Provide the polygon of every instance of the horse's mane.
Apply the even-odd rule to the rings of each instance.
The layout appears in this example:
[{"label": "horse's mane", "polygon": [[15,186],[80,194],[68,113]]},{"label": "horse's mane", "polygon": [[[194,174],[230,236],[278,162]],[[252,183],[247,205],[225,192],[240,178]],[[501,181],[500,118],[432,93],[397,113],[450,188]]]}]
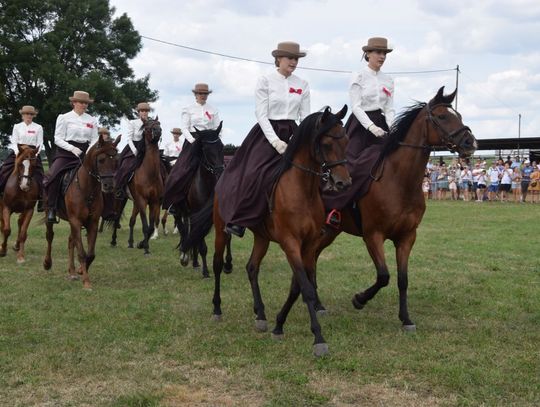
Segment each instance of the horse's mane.
[{"label": "horse's mane", "polygon": [[313,137],[316,135],[315,128],[320,117],[322,116],[323,112],[316,112],[307,116],[300,124],[291,137],[288,143],[287,148],[283,156],[282,168],[280,170],[280,175],[291,167],[293,158],[294,156],[301,146],[307,145],[311,145]]},{"label": "horse's mane", "polygon": [[406,107],[404,111],[400,113],[394,122],[386,139],[384,147],[382,152],[382,156],[387,156],[399,147],[399,143],[404,140],[412,124],[420,112],[428,103],[422,102],[418,102],[410,106]]}]

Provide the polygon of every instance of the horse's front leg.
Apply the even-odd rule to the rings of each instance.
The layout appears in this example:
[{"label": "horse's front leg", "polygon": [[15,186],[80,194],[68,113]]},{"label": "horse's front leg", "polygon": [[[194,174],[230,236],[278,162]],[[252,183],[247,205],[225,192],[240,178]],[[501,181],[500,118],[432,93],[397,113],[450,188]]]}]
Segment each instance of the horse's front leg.
[{"label": "horse's front leg", "polygon": [[408,278],[408,260],[416,238],[416,231],[413,231],[403,239],[395,243],[396,249],[396,254],[398,278],[399,300],[399,318],[402,323],[403,330],[413,332],[416,330],[416,326],[409,317],[407,300]]},{"label": "horse's front leg", "polygon": [[231,245],[231,240],[232,240],[230,235],[227,235],[226,246],[226,252],[224,268],[224,272],[228,274],[230,274],[233,270],[233,265],[232,260],[233,260],[232,256]]},{"label": "horse's front leg", "polygon": [[267,331],[267,318],[265,312],[265,307],[259,287],[258,278],[261,262],[267,252],[270,241],[256,233],[254,235],[254,242],[250,258],[246,266],[247,273],[252,291],[253,301],[253,310],[256,316],[255,323],[256,329],[262,332]]},{"label": "horse's front leg", "polygon": [[201,257],[202,265],[202,277],[205,278],[209,278],[209,275],[207,263],[207,255],[208,249],[204,239],[203,237],[199,246],[199,252]]},{"label": "horse's front leg", "polygon": [[27,231],[34,212],[34,207],[26,209],[21,216],[19,220],[19,229],[17,241],[15,245],[17,252],[17,263],[25,263],[25,243],[27,239]]},{"label": "horse's front leg", "polygon": [[0,247],[0,257],[5,257],[7,250],[7,242],[9,237],[11,233],[10,221],[11,213],[10,209],[5,205],[2,205],[2,227],[3,239],[2,243]]},{"label": "horse's front leg", "polygon": [[362,309],[368,301],[372,299],[378,292],[381,288],[388,285],[390,277],[385,260],[384,251],[384,239],[382,235],[379,234],[373,235],[364,236],[364,240],[368,251],[376,267],[377,277],[375,284],[364,291],[355,294],[352,300],[353,306],[357,309]]},{"label": "horse's front leg", "polygon": [[86,260],[87,256],[82,242],[81,229],[81,224],[78,222],[70,222],[72,243],[77,250],[77,255],[78,261],[80,265],[79,272],[82,276],[83,284],[83,289],[91,289],[91,285],[90,280],[88,275],[87,264]]},{"label": "horse's front leg", "polygon": [[75,266],[75,257],[74,253],[75,249],[75,245],[74,238],[70,232],[70,234],[68,238],[68,279],[71,280],[79,280],[79,274],[76,273]]},{"label": "horse's front leg", "polygon": [[163,231],[164,236],[166,236],[168,235],[168,231],[166,227],[166,224],[168,216],[168,212],[165,210],[163,215],[161,219],[161,223]]},{"label": "horse's front leg", "polygon": [[133,248],[134,238],[134,227],[138,213],[138,210],[136,206],[135,201],[133,204],[132,213],[129,222],[129,233],[128,244],[128,248]]},{"label": "horse's front leg", "polygon": [[52,244],[54,237],[53,223],[46,223],[46,232],[47,248],[45,257],[43,262],[43,266],[45,270],[49,270],[52,266],[52,259],[51,254],[52,248]]},{"label": "horse's front leg", "polygon": [[149,239],[153,230],[153,223],[151,224],[149,223],[146,211],[147,202],[141,199],[137,200],[137,205],[142,225],[143,236],[143,240],[139,242],[137,247],[144,249],[144,255],[150,255],[149,248]]},{"label": "horse's front leg", "polygon": [[89,269],[95,258],[95,251],[96,241],[98,232],[98,228],[99,218],[97,221],[93,221],[88,225],[87,232],[87,242],[86,265],[86,269],[89,273]]},{"label": "horse's front leg", "polygon": [[220,289],[220,279],[223,268],[223,257],[227,238],[227,234],[223,231],[225,225],[219,214],[217,200],[215,200],[214,205],[213,220],[215,227],[214,255],[213,260],[214,285],[213,304],[213,318],[216,320],[220,320],[222,315]]}]

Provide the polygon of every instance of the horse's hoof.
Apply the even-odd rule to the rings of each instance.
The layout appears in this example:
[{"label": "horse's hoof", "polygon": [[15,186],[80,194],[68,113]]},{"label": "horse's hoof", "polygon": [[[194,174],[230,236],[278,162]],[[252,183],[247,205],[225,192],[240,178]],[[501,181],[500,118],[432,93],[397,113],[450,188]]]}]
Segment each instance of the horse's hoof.
[{"label": "horse's hoof", "polygon": [[148,257],[152,254],[149,252],[145,252],[144,255],[146,257]]},{"label": "horse's hoof", "polygon": [[411,333],[416,332],[416,325],[414,324],[410,325],[402,325],[402,330],[405,332]]},{"label": "horse's hoof", "polygon": [[233,269],[233,267],[231,264],[229,268],[227,265],[225,265],[223,270],[225,274],[229,274],[232,273]]},{"label": "horse's hoof", "polygon": [[112,241],[110,244],[111,249],[112,248],[116,248],[117,245],[115,241],[114,244]]},{"label": "horse's hoof", "polygon": [[277,334],[273,332],[272,331],[271,338],[274,340],[278,341],[282,341],[284,339],[284,335],[283,333]]},{"label": "horse's hoof", "polygon": [[19,259],[17,259],[17,264],[21,264],[25,263],[25,259],[23,258]]},{"label": "horse's hoof", "polygon": [[183,267],[186,267],[188,265],[189,261],[189,255],[186,253],[182,253],[181,255],[180,262]]},{"label": "horse's hoof", "polygon": [[88,292],[93,291],[92,287],[90,286],[86,287],[88,286],[84,286],[83,289],[83,290]]},{"label": "horse's hoof", "polygon": [[128,248],[133,248],[133,244],[132,243],[128,243],[128,247],[127,245]]},{"label": "horse's hoof", "polygon": [[266,332],[268,329],[268,325],[266,320],[261,320],[257,319],[256,321],[255,319],[255,327],[257,331],[262,332]]},{"label": "horse's hoof", "polygon": [[15,245],[11,248],[15,251],[18,252],[20,249],[20,247],[16,245]]},{"label": "horse's hoof", "polygon": [[143,249],[144,247],[144,242],[142,241],[138,243],[137,246],[138,249]]},{"label": "horse's hoof", "polygon": [[3,252],[0,252],[0,257],[5,257],[6,256],[6,252],[5,251],[1,251]]},{"label": "horse's hoof", "polygon": [[358,301],[355,294],[352,300],[353,307],[359,310],[363,309],[365,305],[365,304]]},{"label": "horse's hoof", "polygon": [[154,235],[149,238],[152,240],[157,240],[158,239],[158,235]]},{"label": "horse's hoof", "polygon": [[52,265],[52,262],[48,262],[44,261],[43,264],[44,271],[45,270],[50,270]]},{"label": "horse's hoof", "polygon": [[205,279],[209,279],[210,277],[209,273],[207,271],[206,273],[202,273],[202,278]]},{"label": "horse's hoof", "polygon": [[222,315],[220,314],[213,314],[212,319],[217,322],[220,322],[222,319]]},{"label": "horse's hoof", "polygon": [[329,352],[328,344],[324,343],[313,344],[313,352],[316,357],[321,357],[328,354]]},{"label": "horse's hoof", "polygon": [[69,274],[67,278],[68,280],[72,281],[76,281],[80,280],[80,276],[76,274]]},{"label": "horse's hoof", "polygon": [[318,317],[319,316],[325,316],[329,313],[328,312],[325,308],[321,308],[316,311]]}]

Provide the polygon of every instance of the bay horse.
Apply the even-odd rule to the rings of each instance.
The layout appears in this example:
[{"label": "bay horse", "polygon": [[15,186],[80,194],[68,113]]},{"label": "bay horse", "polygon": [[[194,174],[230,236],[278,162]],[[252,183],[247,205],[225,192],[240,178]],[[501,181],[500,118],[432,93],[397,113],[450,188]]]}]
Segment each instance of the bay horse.
[{"label": "bay horse", "polygon": [[[443,95],[444,87],[441,87],[433,98],[427,103],[418,103],[408,108],[396,118],[383,150],[378,168],[373,168],[372,173],[374,179],[367,193],[342,211],[341,230],[329,228],[320,243],[318,254],[334,240],[342,231],[352,235],[362,237],[375,266],[377,275],[374,285],[354,295],[352,302],[354,307],[360,310],[374,297],[381,288],[388,285],[390,276],[385,259],[384,242],[388,239],[394,243],[397,263],[397,283],[399,291],[399,317],[404,331],[415,331],[416,327],[409,315],[407,301],[408,277],[408,260],[416,238],[416,231],[422,219],[426,206],[421,187],[430,152],[436,149],[448,150],[459,153],[460,157],[467,157],[474,153],[477,143],[469,127],[463,124],[461,116],[452,106],[457,90],[449,95]],[[319,303],[317,307],[321,310],[325,308]]]},{"label": "bay horse", "polygon": [[[345,105],[342,110],[333,115],[328,107],[322,112],[313,113],[304,119],[290,140],[282,161],[282,167],[273,189],[271,210],[260,224],[249,229],[254,233],[254,241],[251,255],[246,267],[253,295],[256,318],[256,330],[267,331],[267,322],[264,305],[258,283],[258,277],[260,264],[268,249],[270,241],[277,242],[285,254],[293,272],[288,298],[277,316],[273,335],[276,339],[283,337],[283,326],[288,312],[300,294],[307,306],[314,338],[313,352],[317,357],[328,353],[328,346],[323,338],[315,307],[317,300],[315,276],[315,261],[325,217],[325,211],[321,195],[321,182],[326,190],[342,190],[351,186],[351,179],[345,164],[345,151],[348,139],[343,127],[342,120],[348,111]],[[216,195],[213,207],[213,221],[215,228],[215,251],[213,261],[215,284],[213,299],[213,308],[214,319],[220,319],[222,314],[220,289],[221,290],[220,278],[223,267],[223,257],[225,245],[229,235],[224,232],[225,224],[220,215],[218,197]]]},{"label": "bay horse", "polygon": [[[145,255],[149,255],[149,240],[153,233],[156,223],[156,219],[159,219],[160,208],[164,187],[160,167],[160,154],[158,144],[162,134],[159,118],[154,119],[149,119],[144,122],[143,127],[143,136],[145,143],[145,148],[144,157],[140,166],[136,169],[132,178],[128,184],[129,191],[133,200],[133,208],[129,223],[129,232],[128,247],[133,249],[133,233],[137,215],[138,213],[141,219],[143,234],[143,240],[139,242],[138,247],[144,249]],[[147,206],[149,209],[148,218],[146,210]]]},{"label": "bay horse", "polygon": [[[204,279],[209,277],[207,262],[207,246],[205,240],[206,235],[197,237],[198,243],[189,250],[185,248],[187,238],[191,231],[191,215],[195,220],[209,208],[213,205],[214,191],[215,186],[224,169],[224,161],[223,144],[219,135],[222,128],[222,121],[216,129],[199,130],[195,128],[194,136],[195,140],[192,146],[193,154],[199,157],[199,163],[189,187],[186,198],[180,205],[176,205],[175,223],[178,228],[180,239],[178,246],[182,265],[187,266],[190,258],[192,258],[194,268],[199,268],[198,256],[200,253],[202,264],[202,275]],[[227,272],[232,272],[230,238],[227,244]]]},{"label": "bay horse", "polygon": [[3,235],[3,241],[0,247],[0,257],[5,257],[7,250],[7,242],[11,232],[10,219],[12,213],[20,213],[18,221],[18,236],[13,248],[17,253],[17,263],[21,264],[25,262],[25,255],[24,248],[27,237],[27,231],[31,220],[33,216],[35,204],[39,197],[40,186],[33,176],[38,160],[37,156],[39,149],[24,145],[18,145],[18,154],[15,160],[15,165],[13,171],[7,180],[4,192],[3,197],[0,201],[1,214],[0,225]]},{"label": "bay horse", "polygon": [[[95,257],[95,245],[100,218],[103,210],[103,193],[109,193],[113,191],[113,177],[116,166],[117,142],[105,141],[101,133],[97,142],[89,148],[69,185],[63,198],[63,204],[58,209],[58,214],[60,218],[68,221],[70,225],[70,233],[68,245],[69,255],[68,279],[75,280],[79,278],[78,274],[82,275],[84,289],[91,289],[91,283],[89,278],[88,271]],[[46,228],[47,249],[43,264],[45,270],[49,270],[52,265],[51,249],[54,236],[53,223],[47,222]],[[86,228],[87,240],[87,252],[84,248],[81,235],[81,227]],[[80,267],[77,275],[75,271],[74,254],[76,248]]]}]

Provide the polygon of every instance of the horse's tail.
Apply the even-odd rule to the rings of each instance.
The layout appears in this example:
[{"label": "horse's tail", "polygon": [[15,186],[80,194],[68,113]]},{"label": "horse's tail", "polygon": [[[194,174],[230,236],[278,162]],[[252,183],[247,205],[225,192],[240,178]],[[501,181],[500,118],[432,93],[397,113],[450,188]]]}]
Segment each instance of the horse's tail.
[{"label": "horse's tail", "polygon": [[182,253],[190,253],[194,247],[198,247],[201,242],[209,233],[213,225],[213,195],[207,202],[205,206],[190,216],[190,223],[189,234],[181,239],[178,247]]}]

